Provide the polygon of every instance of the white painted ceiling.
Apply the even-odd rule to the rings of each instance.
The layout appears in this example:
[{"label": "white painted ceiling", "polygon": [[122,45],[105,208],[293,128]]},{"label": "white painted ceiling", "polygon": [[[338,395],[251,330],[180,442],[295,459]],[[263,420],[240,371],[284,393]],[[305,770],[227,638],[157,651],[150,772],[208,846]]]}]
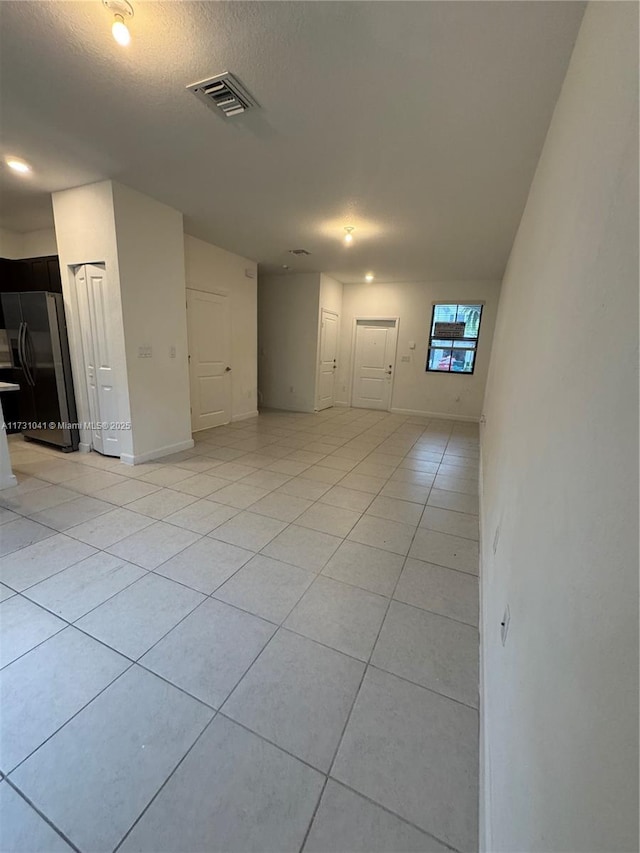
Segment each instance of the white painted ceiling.
[{"label": "white painted ceiling", "polygon": [[[585,6],[575,2],[134,2],[131,46],[120,48],[110,36],[111,18],[100,2],[22,2],[0,2],[1,151],[28,159],[35,172],[25,180],[1,168],[1,226],[23,231],[52,225],[49,192],[107,178],[115,179],[185,212],[185,231],[260,262],[264,268],[325,271],[344,281],[361,281],[366,270],[375,270],[376,280],[497,279],[502,275]],[[219,118],[184,89],[186,85],[225,70],[233,71],[258,101],[261,109],[234,120]],[[346,249],[341,240],[344,225],[355,226],[353,247]],[[313,253],[301,261],[286,252],[300,246]]]}]

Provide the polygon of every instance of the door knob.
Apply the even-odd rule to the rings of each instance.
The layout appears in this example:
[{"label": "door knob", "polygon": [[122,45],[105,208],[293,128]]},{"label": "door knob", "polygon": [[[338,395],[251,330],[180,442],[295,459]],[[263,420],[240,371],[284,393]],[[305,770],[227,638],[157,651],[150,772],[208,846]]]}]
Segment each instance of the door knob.
[{"label": "door knob", "polygon": [[225,369],[225,372],[229,372],[231,371],[231,367],[227,366]]}]

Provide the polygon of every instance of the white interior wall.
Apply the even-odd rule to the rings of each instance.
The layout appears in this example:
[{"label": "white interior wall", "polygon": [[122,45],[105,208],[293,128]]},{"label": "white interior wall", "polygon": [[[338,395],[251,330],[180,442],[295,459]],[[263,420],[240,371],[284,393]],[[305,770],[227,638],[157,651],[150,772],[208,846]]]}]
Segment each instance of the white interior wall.
[{"label": "white interior wall", "polygon": [[[593,3],[588,6],[504,278],[485,406],[486,424],[482,438],[482,589],[484,849],[494,851],[638,851],[638,4]],[[505,605],[510,605],[509,633],[504,648],[499,637]]]},{"label": "white interior wall", "polygon": [[[430,282],[344,285],[343,294],[340,338],[341,342],[336,384],[336,401],[350,406],[353,369],[354,322],[357,317],[399,317],[398,342],[391,411],[473,420],[478,420],[481,412],[500,288],[499,282]],[[444,301],[455,303],[484,303],[474,375],[427,373],[425,369],[433,302]],[[415,342],[416,349],[408,349],[411,341]],[[403,363],[402,357],[410,358]]]},{"label": "white interior wall", "polygon": [[213,293],[225,293],[229,295],[231,312],[232,368],[232,421],[240,420],[257,414],[257,266],[255,262],[239,256],[185,234],[185,257],[186,287]]},{"label": "white interior wall", "polygon": [[[185,285],[183,214],[143,194],[114,182],[113,189],[116,234],[133,438],[133,458],[124,461],[140,462],[193,446],[191,435]],[[151,346],[152,357],[139,358],[140,346]]]},{"label": "white interior wall", "polygon": [[0,257],[11,259],[33,258],[58,254],[55,231],[54,229],[42,229],[23,233],[15,232],[5,229],[0,229]]},{"label": "white interior wall", "polygon": [[316,403],[316,385],[318,321],[321,276],[315,273],[301,274],[292,273],[281,276],[261,276],[258,289],[259,321],[259,384],[262,406],[293,411],[313,411]]},{"label": "white interior wall", "polygon": [[[79,422],[91,422],[88,403],[79,316],[73,280],[73,266],[92,262],[104,264],[109,285],[112,289],[114,316],[110,317],[112,367],[117,376],[118,394],[118,421],[131,422],[122,306],[120,295],[120,277],[116,239],[112,182],[104,181],[97,183],[53,193],[52,198],[66,317],[78,418]],[[123,453],[133,454],[132,432],[124,430],[121,437]],[[80,429],[81,449],[88,450],[92,441],[89,431]]]}]

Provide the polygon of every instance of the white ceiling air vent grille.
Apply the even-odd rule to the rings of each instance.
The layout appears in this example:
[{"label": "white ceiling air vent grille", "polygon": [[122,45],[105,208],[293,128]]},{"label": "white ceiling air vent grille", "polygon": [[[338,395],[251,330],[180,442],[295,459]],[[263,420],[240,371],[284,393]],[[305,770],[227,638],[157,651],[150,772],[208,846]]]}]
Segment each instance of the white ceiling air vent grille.
[{"label": "white ceiling air vent grille", "polygon": [[190,85],[185,87],[216,113],[225,117],[232,117],[245,113],[248,109],[258,106],[256,102],[234,75],[229,72],[224,72],[213,77]]}]

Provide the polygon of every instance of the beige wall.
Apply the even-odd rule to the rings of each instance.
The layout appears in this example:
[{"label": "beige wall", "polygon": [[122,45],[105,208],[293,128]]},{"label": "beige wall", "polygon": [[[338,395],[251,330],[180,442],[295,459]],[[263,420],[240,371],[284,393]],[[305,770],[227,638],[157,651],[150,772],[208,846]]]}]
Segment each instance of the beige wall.
[{"label": "beige wall", "polygon": [[[490,851],[638,851],[638,5],[629,3],[593,3],[588,6],[504,278],[485,404],[486,425],[482,435],[482,688],[484,849]],[[499,635],[505,606],[510,608],[509,634],[503,648]]]},{"label": "beige wall", "polygon": [[257,414],[257,266],[255,262],[185,234],[185,266],[187,287],[203,291],[228,294],[230,299],[232,332],[232,420],[240,420]]},{"label": "beige wall", "polygon": [[[183,221],[181,213],[141,193],[114,182],[113,189],[116,234],[133,439],[133,455],[136,462],[171,453],[192,445],[191,437],[185,290]],[[139,358],[139,346],[152,346],[152,358]],[[175,347],[175,357],[170,356]]]},{"label": "beige wall", "polygon": [[[480,418],[500,288],[497,282],[434,282],[344,285],[341,321],[341,342],[336,384],[336,400],[346,405],[350,405],[353,368],[354,321],[358,317],[399,317],[398,343],[391,411],[475,420]],[[434,301],[484,303],[475,372],[472,376],[426,373],[427,344]],[[415,342],[416,349],[408,349],[411,341]],[[409,357],[409,362],[402,362],[402,356]]]},{"label": "beige wall", "polygon": [[0,257],[11,259],[31,258],[58,254],[55,231],[54,229],[44,229],[21,233],[0,228]]}]

